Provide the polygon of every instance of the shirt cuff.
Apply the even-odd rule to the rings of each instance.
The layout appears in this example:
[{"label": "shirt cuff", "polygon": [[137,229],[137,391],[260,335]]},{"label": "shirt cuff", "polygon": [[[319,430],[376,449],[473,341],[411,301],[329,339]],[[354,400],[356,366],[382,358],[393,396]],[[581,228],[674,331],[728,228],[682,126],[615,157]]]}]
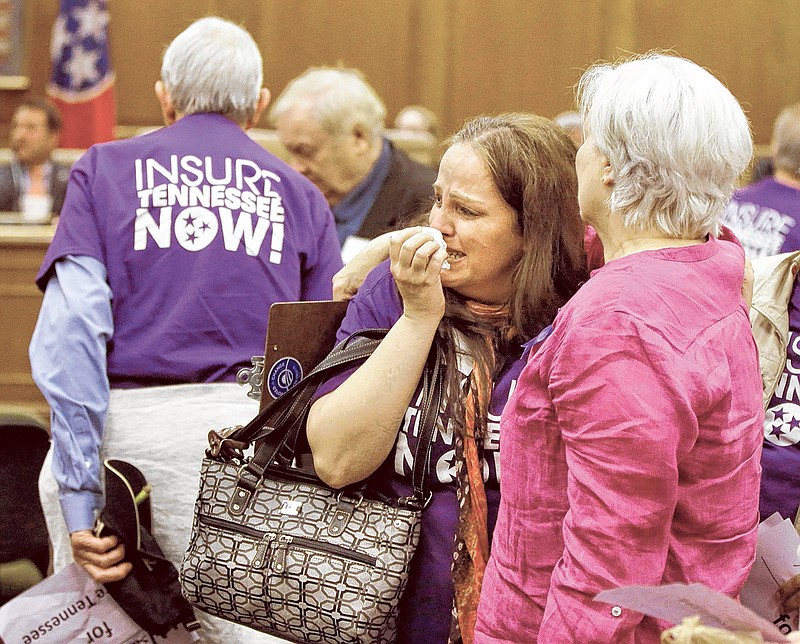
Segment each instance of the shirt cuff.
[{"label": "shirt cuff", "polygon": [[96,509],[100,508],[102,501],[102,495],[89,492],[71,492],[73,493],[60,494],[59,499],[63,516],[67,527],[68,533],[71,533],[82,530],[91,530],[95,523]]}]

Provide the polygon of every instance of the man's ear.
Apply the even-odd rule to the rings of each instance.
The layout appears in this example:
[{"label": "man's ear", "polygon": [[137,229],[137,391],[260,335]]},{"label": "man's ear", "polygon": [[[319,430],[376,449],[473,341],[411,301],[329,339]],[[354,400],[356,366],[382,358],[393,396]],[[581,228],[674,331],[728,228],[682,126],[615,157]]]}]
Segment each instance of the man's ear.
[{"label": "man's ear", "polygon": [[247,120],[243,127],[246,130],[251,128],[257,124],[262,114],[269,104],[271,96],[270,91],[266,88],[262,88],[260,91],[258,101],[253,116]]},{"label": "man's ear", "polygon": [[366,154],[373,148],[373,138],[372,133],[365,128],[362,124],[357,124],[353,126],[351,133],[354,140],[356,148],[358,154]]},{"label": "man's ear", "polygon": [[170,125],[176,122],[177,116],[173,101],[168,91],[161,80],[157,81],[156,82],[154,87],[155,93],[160,105],[165,125]]}]

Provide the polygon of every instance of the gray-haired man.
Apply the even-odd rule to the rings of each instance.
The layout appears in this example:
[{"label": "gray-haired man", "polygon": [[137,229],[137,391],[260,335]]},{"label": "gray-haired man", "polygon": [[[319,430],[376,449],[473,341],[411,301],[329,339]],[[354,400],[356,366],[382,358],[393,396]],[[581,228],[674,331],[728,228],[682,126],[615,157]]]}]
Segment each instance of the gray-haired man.
[{"label": "gray-haired man", "polygon": [[271,109],[270,116],[277,129],[281,141],[291,155],[290,164],[314,182],[325,196],[334,214],[340,242],[344,247],[349,238],[366,241],[396,227],[431,206],[436,172],[431,168],[412,160],[384,137],[385,106],[356,69],[312,68],[289,83]]},{"label": "gray-haired man", "polygon": [[[235,385],[236,372],[264,349],[267,310],[273,301],[330,299],[332,275],[342,266],[333,219],[324,198],[311,182],[256,144],[243,130],[254,124],[269,101],[269,92],[262,87],[262,61],[257,46],[246,30],[217,18],[203,18],[178,35],[166,51],[156,91],[167,127],[145,136],[94,146],[74,166],[58,229],[36,280],[46,294],[30,349],[33,376],[51,406],[53,447],[39,480],[53,545],[56,571],[74,557],[97,581],[106,582],[123,579],[131,567],[115,537],[98,538],[92,534],[95,512],[101,506],[100,461],[107,455],[126,460],[139,468],[152,485],[153,533],[169,560],[179,564],[188,541],[207,429],[248,421],[258,410]],[[219,630],[220,620],[204,621],[210,641],[261,642],[252,630]]]}]

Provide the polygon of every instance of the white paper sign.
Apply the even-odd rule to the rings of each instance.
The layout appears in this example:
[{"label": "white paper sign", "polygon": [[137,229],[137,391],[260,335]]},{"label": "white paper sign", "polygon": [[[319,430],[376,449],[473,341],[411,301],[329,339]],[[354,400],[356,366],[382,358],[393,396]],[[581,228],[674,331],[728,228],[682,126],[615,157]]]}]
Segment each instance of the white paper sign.
[{"label": "white paper sign", "polygon": [[675,583],[656,587],[630,586],[603,591],[596,596],[596,600],[621,606],[667,621],[672,624],[680,624],[683,619],[697,615],[701,618],[701,623],[708,626],[742,632],[757,632],[761,634],[765,642],[785,643],[790,641],[771,623],[729,597],[698,583],[692,584]]},{"label": "white paper sign", "polygon": [[753,611],[771,621],[785,634],[798,629],[798,610],[787,613],[782,610],[775,595],[781,585],[800,572],[798,557],[798,550],[800,539],[791,521],[781,519],[779,514],[775,513],[759,525],[756,555],[755,561],[741,594],[741,602]]},{"label": "white paper sign", "polygon": [[21,202],[22,218],[24,222],[34,224],[46,223],[51,219],[53,200],[49,195],[21,195]]},{"label": "white paper sign", "polygon": [[183,628],[171,630],[165,638],[150,636],[128,617],[108,593],[104,586],[96,582],[78,565],[74,563],[58,573],[46,579],[0,607],[0,636],[5,644],[62,644],[66,642],[130,644],[150,644],[154,642],[173,644],[189,644],[200,639],[196,632],[188,632]]}]

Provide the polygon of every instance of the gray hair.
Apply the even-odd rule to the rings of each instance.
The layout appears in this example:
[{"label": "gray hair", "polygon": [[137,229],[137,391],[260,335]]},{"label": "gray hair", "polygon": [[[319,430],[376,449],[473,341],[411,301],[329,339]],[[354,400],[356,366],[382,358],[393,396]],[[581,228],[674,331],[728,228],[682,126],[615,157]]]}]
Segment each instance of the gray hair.
[{"label": "gray hair", "polygon": [[776,120],[774,125],[772,141],[772,151],[776,168],[788,173],[795,177],[800,178],[800,103],[783,109]]},{"label": "gray hair", "polygon": [[750,127],[741,106],[726,87],[710,73],[693,62],[674,56],[653,53],[616,64],[595,66],[585,73],[578,84],[578,100],[585,130],[600,151],[609,161],[615,176],[610,203],[611,209],[622,213],[624,225],[637,230],[657,230],[674,238],[695,238],[719,233],[720,219],[738,177],[748,165],[753,149]]},{"label": "gray hair", "polygon": [[374,90],[366,81],[358,70],[352,69],[318,67],[311,68],[289,83],[275,102],[270,113],[270,118],[273,124],[285,113],[294,109],[299,103],[308,102],[316,120],[322,128],[337,137],[350,132],[357,125],[364,127],[375,138],[382,137],[386,113],[385,107]]},{"label": "gray hair", "polygon": [[255,42],[248,32],[234,24],[216,17],[208,17],[196,21],[174,39],[165,52],[161,69],[161,78],[173,101],[176,110],[182,114],[205,113],[220,113],[241,125],[253,116],[259,100],[263,77],[261,55]]}]

